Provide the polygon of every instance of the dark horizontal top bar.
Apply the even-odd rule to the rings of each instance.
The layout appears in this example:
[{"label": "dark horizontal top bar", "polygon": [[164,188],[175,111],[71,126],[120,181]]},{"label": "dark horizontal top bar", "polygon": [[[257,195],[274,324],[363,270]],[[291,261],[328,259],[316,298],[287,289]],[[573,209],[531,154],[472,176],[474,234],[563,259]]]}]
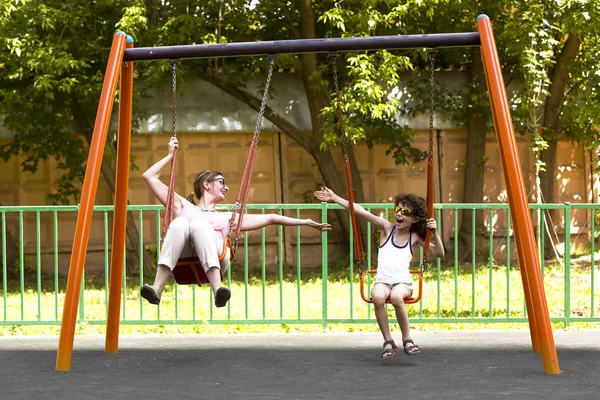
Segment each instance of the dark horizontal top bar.
[{"label": "dark horizontal top bar", "polygon": [[430,48],[451,47],[472,47],[480,45],[479,33],[475,32],[454,33],[419,35],[358,37],[354,38],[332,38],[268,41],[244,42],[221,44],[190,45],[132,48],[125,50],[124,61],[140,61],[216,57],[223,57],[293,53],[328,52],[391,49]]}]

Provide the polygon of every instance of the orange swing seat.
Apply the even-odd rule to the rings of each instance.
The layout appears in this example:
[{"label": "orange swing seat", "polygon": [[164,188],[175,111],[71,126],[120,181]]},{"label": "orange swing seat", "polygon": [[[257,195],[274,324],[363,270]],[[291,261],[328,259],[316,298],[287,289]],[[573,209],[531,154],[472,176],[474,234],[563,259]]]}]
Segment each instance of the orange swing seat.
[{"label": "orange swing seat", "polygon": [[[404,301],[405,304],[410,304],[417,303],[421,298],[423,286],[423,272],[420,270],[410,270],[410,274],[418,274],[418,290],[416,298],[413,292],[413,296],[405,298]],[[366,270],[361,273],[360,278],[360,288],[361,296],[364,301],[370,303],[374,303],[371,297],[365,293],[365,281],[369,274],[376,274],[376,270]],[[389,296],[386,300],[386,303],[391,304]]]}]

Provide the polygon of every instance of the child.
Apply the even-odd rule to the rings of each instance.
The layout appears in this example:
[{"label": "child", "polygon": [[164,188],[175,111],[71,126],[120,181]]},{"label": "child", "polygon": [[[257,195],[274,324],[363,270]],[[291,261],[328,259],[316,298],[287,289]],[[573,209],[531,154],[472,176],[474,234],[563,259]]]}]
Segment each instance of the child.
[{"label": "child", "polygon": [[[429,251],[430,256],[440,257],[444,256],[444,248],[437,231],[437,225],[434,219],[427,219],[427,208],[424,199],[413,194],[399,194],[394,198],[395,212],[393,223],[369,212],[359,205],[354,203],[355,215],[363,217],[381,230],[376,281],[371,292],[376,318],[384,339],[383,348],[381,359],[389,359],[394,355],[397,347],[391,335],[385,303],[388,296],[395,309],[396,317],[401,328],[404,352],[408,355],[413,355],[421,351],[411,338],[408,315],[404,299],[413,295],[412,278],[409,270],[409,266],[415,245],[423,246],[426,234],[426,229],[430,229],[432,233]],[[325,188],[314,193],[315,197],[321,201],[334,202],[346,208],[349,208],[349,201],[338,196],[331,189]]]}]

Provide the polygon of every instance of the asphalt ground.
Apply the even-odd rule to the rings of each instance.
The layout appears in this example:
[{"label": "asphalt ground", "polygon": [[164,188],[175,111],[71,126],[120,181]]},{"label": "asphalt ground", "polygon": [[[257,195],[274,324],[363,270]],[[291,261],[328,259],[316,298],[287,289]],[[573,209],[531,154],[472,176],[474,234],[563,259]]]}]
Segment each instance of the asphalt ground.
[{"label": "asphalt ground", "polygon": [[413,337],[422,350],[418,355],[408,356],[399,350],[391,360],[381,361],[380,354],[383,341],[379,333],[162,335],[121,335],[118,353],[104,354],[104,336],[75,336],[71,371],[55,372],[58,336],[0,337],[0,398],[7,399],[397,399],[583,399],[600,399],[600,330],[554,331],[561,374],[549,375],[544,372],[540,355],[532,352],[529,331],[448,331],[436,333],[413,331]]}]

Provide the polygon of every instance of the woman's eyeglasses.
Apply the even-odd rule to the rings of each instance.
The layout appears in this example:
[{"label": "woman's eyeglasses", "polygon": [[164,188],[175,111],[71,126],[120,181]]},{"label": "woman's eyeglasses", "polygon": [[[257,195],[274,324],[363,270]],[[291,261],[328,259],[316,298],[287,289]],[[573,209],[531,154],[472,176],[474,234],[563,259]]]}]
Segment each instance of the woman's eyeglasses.
[{"label": "woman's eyeglasses", "polygon": [[394,210],[395,213],[401,212],[401,215],[407,216],[411,216],[412,212],[412,210],[408,208],[396,206]]},{"label": "woman's eyeglasses", "polygon": [[224,178],[217,178],[212,180],[214,182],[220,182],[223,187],[225,187],[226,186]]}]

